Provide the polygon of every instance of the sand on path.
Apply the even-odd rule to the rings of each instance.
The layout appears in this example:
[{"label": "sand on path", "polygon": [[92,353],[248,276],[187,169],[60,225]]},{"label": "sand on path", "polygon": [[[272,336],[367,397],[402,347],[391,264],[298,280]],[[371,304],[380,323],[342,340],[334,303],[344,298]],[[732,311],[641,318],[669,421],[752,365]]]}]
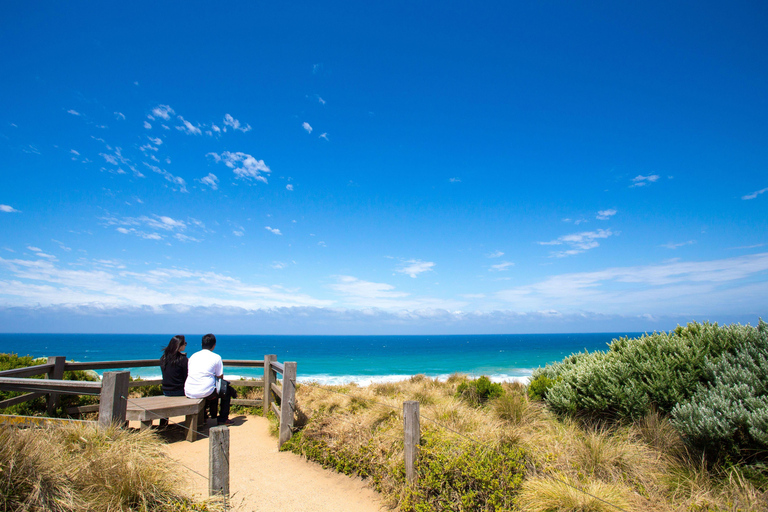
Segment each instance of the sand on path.
[{"label": "sand on path", "polygon": [[[230,427],[230,490],[232,510],[247,512],[275,510],[314,512],[381,512],[387,510],[380,495],[368,487],[363,480],[328,470],[293,453],[278,451],[276,438],[269,435],[269,423],[265,418],[256,416],[237,416],[232,418],[236,424]],[[169,456],[182,464],[192,493],[199,498],[208,498],[208,480],[188,469],[193,470],[208,477],[209,447],[208,439],[203,437],[192,443],[181,440],[167,444]],[[206,434],[209,427],[216,423],[208,419],[208,425],[200,430]],[[174,418],[171,420],[181,422],[184,418]]]}]

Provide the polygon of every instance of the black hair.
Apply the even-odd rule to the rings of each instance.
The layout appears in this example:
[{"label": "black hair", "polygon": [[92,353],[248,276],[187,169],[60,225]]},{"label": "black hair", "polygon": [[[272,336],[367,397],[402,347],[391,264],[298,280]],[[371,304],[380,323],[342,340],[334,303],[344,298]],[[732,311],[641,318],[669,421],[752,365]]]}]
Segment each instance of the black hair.
[{"label": "black hair", "polygon": [[216,339],[214,335],[209,333],[209,334],[204,335],[202,338],[202,349],[212,350],[216,344]]},{"label": "black hair", "polygon": [[180,347],[186,344],[185,337],[184,335],[175,335],[170,341],[166,347],[162,349],[163,353],[160,359],[160,364],[161,368],[165,368],[169,364],[174,365],[181,357]]}]

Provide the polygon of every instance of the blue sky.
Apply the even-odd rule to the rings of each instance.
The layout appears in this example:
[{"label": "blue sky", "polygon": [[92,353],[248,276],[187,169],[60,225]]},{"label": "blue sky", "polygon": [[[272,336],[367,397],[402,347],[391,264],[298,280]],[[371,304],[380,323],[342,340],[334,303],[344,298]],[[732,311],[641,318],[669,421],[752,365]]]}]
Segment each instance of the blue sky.
[{"label": "blue sky", "polygon": [[0,18],[0,170],[0,330],[7,332],[193,332],[341,334],[641,331],[672,328],[689,320],[756,323],[768,304],[768,6],[760,2],[535,2],[347,2],[133,3],[118,6],[95,2],[4,4]]}]

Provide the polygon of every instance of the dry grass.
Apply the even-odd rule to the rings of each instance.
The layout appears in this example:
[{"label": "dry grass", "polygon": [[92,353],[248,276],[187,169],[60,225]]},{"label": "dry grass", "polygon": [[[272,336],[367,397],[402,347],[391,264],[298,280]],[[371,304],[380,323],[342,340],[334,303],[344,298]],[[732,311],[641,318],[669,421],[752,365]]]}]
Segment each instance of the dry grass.
[{"label": "dry grass", "polygon": [[[522,385],[505,383],[503,396],[481,407],[474,407],[455,396],[457,386],[467,379],[463,375],[452,375],[446,383],[420,376],[398,383],[375,384],[368,387],[301,385],[297,393],[297,403],[309,420],[302,434],[305,447],[294,449],[344,472],[357,472],[372,479],[392,505],[402,510],[467,510],[434,495],[421,509],[409,500],[415,493],[407,490],[402,478],[402,403],[407,400],[419,400],[423,437],[438,435],[456,450],[470,438],[489,447],[519,447],[525,454],[527,469],[514,501],[521,510],[563,510],[586,511],[617,510],[565,484],[571,484],[627,510],[640,511],[711,510],[765,510],[766,494],[739,476],[737,471],[722,475],[712,474],[704,465],[692,463],[679,436],[665,418],[653,413],[633,425],[586,425],[569,419],[556,417],[539,402],[530,402]],[[492,480],[482,485],[495,485]]]},{"label": "dry grass", "polygon": [[160,440],[151,432],[135,432],[117,428],[102,429],[85,424],[73,424],[62,427],[43,429],[0,428],[0,511],[145,511],[206,510],[205,504],[194,504],[181,490],[180,470],[172,460],[165,456]]}]

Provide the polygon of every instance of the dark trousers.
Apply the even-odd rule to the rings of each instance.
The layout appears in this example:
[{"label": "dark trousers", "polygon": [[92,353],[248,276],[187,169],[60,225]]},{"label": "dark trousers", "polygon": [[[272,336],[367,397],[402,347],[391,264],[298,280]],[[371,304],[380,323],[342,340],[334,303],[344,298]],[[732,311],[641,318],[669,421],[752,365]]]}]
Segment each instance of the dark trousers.
[{"label": "dark trousers", "polygon": [[[206,398],[206,406],[210,412],[210,417],[217,418],[217,423],[225,423],[228,419],[231,399],[236,396],[235,390],[228,386],[227,391],[224,395],[220,395],[216,390]],[[219,411],[219,401],[222,403]]]}]

